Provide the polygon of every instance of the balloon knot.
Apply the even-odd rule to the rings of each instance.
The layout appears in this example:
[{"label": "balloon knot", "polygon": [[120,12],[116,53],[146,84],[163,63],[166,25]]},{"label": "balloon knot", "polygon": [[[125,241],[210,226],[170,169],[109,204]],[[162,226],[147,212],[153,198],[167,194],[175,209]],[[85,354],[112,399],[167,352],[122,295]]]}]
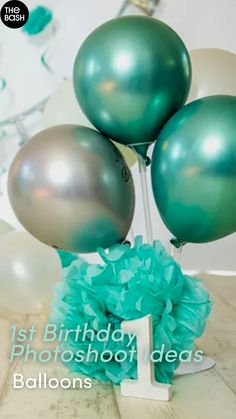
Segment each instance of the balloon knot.
[{"label": "balloon knot", "polygon": [[183,242],[180,240],[176,238],[172,238],[170,241],[170,243],[176,247],[178,249],[186,243],[184,242]]},{"label": "balloon knot", "polygon": [[145,162],[147,168],[151,163],[151,159],[147,156],[145,158]]}]

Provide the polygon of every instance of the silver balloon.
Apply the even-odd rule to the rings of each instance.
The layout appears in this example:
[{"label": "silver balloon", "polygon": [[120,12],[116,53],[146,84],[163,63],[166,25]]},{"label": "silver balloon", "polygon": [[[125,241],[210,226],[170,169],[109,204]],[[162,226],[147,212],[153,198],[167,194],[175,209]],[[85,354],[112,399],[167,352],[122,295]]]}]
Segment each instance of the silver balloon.
[{"label": "silver balloon", "polygon": [[25,228],[38,239],[52,246],[71,251],[85,253],[96,251],[99,246],[106,248],[125,239],[130,227],[134,211],[134,186],[130,171],[118,149],[108,140],[96,131],[86,127],[71,125],[63,125],[50,128],[39,133],[17,153],[9,172],[8,185],[9,198],[16,216]]}]

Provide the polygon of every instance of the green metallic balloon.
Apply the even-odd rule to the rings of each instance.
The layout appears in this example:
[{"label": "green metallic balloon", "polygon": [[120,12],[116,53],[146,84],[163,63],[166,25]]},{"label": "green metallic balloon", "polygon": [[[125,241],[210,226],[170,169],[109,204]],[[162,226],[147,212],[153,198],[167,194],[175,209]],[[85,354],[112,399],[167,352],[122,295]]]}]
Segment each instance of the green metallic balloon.
[{"label": "green metallic balloon", "polygon": [[152,18],[141,16],[128,16],[112,20],[97,28],[85,41],[79,51],[74,66],[74,88],[79,103],[84,112],[93,125],[108,137],[128,146],[136,145],[138,154],[145,155],[149,144],[155,140],[163,125],[184,103],[189,91],[191,79],[191,67],[189,55],[183,42],[173,30],[161,21]]},{"label": "green metallic balloon", "polygon": [[236,97],[230,96],[212,96],[192,102],[175,114],[165,126],[160,135],[154,149],[152,165],[152,185],[157,206],[164,222],[173,235],[181,242],[203,243],[219,239],[235,232],[236,228]]}]

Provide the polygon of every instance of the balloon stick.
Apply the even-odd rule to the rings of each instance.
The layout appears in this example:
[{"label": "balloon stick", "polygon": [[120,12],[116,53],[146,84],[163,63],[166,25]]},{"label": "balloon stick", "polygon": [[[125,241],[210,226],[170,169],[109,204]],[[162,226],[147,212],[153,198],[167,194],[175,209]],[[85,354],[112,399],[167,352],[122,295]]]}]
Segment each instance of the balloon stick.
[{"label": "balloon stick", "polygon": [[144,212],[146,231],[146,238],[148,243],[152,244],[153,240],[153,235],[151,217],[150,203],[148,190],[147,179],[147,172],[145,160],[139,155],[138,158],[139,165],[139,169],[141,184],[142,196],[143,202]]},{"label": "balloon stick", "polygon": [[[179,367],[178,368],[175,373],[175,375],[184,375],[193,374],[210,369],[214,367],[216,363],[213,359],[206,356],[203,356],[203,361],[202,359],[201,363],[196,363],[194,360],[194,355],[193,358],[190,362],[187,363],[181,362]],[[183,249],[184,243],[181,243],[176,239],[175,238],[170,241],[171,245],[170,254],[181,267],[181,260]],[[173,243],[179,243],[178,247]]]},{"label": "balloon stick", "polygon": [[117,14],[117,17],[122,16],[125,12],[129,5],[131,5],[135,6],[141,10],[142,10],[142,12],[150,16],[152,16],[154,13],[157,6],[158,6],[159,0],[124,0]]},{"label": "balloon stick", "polygon": [[131,242],[131,244],[133,244],[135,239],[135,233],[133,227],[132,226],[130,227],[129,236],[128,236]]},{"label": "balloon stick", "polygon": [[117,17],[118,17],[122,16],[125,12],[130,2],[130,0],[125,0],[122,4],[116,16]]},{"label": "balloon stick", "polygon": [[179,265],[181,265],[181,261],[183,248],[183,244],[179,244],[181,245],[178,247],[176,247],[172,242],[171,244],[171,255]]}]

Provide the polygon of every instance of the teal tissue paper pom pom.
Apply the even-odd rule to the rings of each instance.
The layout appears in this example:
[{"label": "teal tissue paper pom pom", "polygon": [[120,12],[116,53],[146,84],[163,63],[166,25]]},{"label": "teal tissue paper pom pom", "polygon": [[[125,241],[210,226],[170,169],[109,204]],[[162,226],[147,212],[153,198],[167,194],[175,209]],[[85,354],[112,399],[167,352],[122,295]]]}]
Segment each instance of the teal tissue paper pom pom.
[{"label": "teal tissue paper pom pom", "polygon": [[43,6],[39,6],[30,11],[29,18],[27,22],[23,27],[22,30],[30,36],[36,35],[42,32],[48,24],[52,21],[53,17],[53,14],[51,10]]},{"label": "teal tissue paper pom pom", "polygon": [[[202,335],[211,309],[211,303],[208,293],[200,280],[184,275],[178,265],[166,251],[160,242],[156,241],[152,245],[143,244],[142,237],[136,237],[133,248],[127,244],[115,245],[108,251],[97,249],[104,264],[92,265],[79,258],[71,263],[69,267],[64,270],[64,280],[57,285],[51,320],[58,325],[63,324],[65,329],[71,329],[88,324],[95,333],[111,324],[113,330],[120,329],[122,320],[133,320],[151,314],[153,321],[153,349],[160,349],[164,345],[165,353],[174,349],[178,354],[185,350],[194,350],[194,340]],[[118,362],[113,359],[109,362],[89,362],[77,363],[74,359],[66,364],[72,372],[81,373],[93,378],[118,384],[125,379],[137,379],[137,362],[135,356],[132,362]],[[155,378],[158,382],[171,383],[175,369],[179,366],[179,361],[171,362],[164,361],[159,363],[154,363]],[[121,350],[127,351],[127,341],[117,342],[108,339],[108,342],[93,341],[92,346],[99,353],[105,350],[111,350],[113,354]],[[73,336],[61,345],[63,350],[71,350],[75,353],[81,349],[86,352],[91,341],[74,341]]]},{"label": "teal tissue paper pom pom", "polygon": [[69,266],[73,261],[77,260],[77,256],[74,254],[66,251],[60,250],[62,249],[57,249],[58,256],[60,257],[60,261],[61,261],[62,268],[65,268]]}]

